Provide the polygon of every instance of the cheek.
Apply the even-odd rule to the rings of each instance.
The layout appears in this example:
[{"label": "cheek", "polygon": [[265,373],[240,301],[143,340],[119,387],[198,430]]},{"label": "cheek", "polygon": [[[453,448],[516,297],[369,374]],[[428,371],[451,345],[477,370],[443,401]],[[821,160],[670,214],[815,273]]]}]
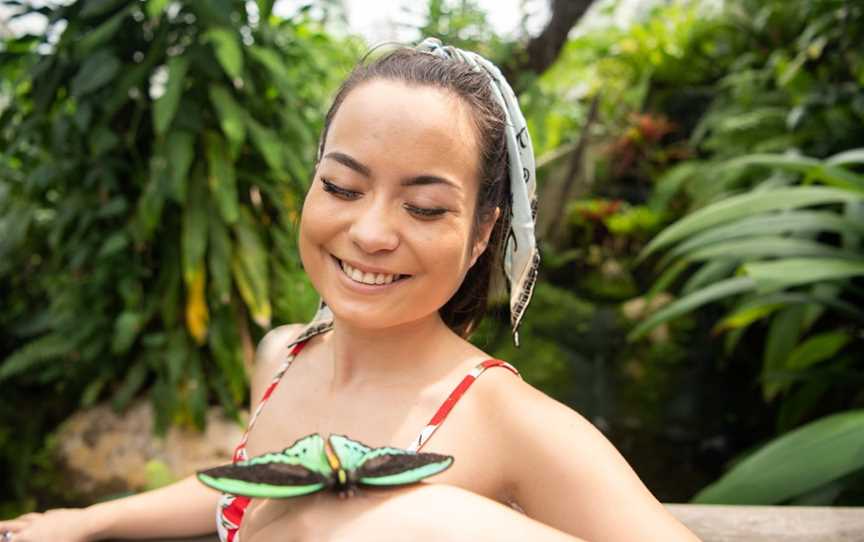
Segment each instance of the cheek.
[{"label": "cheek", "polygon": [[326,200],[321,198],[313,186],[307,194],[301,213],[298,238],[298,247],[302,264],[307,271],[315,266],[313,247],[331,235],[330,230],[334,227],[333,214],[328,212]]}]

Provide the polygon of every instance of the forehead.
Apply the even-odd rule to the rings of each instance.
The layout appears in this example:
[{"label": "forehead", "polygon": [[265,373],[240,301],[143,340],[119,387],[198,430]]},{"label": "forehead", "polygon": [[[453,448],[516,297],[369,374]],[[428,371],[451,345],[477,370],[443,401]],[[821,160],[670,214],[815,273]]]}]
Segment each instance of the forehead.
[{"label": "forehead", "polygon": [[456,95],[446,90],[424,85],[410,85],[402,82],[379,79],[363,83],[348,93],[331,122],[325,144],[325,153],[338,150],[349,154],[370,167],[375,174],[412,174],[421,173],[445,175],[455,181],[465,184],[476,184],[479,161],[476,132],[468,105]]}]

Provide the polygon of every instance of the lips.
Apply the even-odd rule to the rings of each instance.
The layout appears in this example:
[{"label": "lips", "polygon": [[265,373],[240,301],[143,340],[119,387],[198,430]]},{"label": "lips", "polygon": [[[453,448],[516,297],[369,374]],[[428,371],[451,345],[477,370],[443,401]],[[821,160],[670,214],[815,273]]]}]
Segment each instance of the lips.
[{"label": "lips", "polygon": [[375,272],[361,269],[350,264],[331,255],[342,271],[345,275],[355,282],[366,285],[375,286],[381,286],[402,280],[411,276],[397,273]]}]

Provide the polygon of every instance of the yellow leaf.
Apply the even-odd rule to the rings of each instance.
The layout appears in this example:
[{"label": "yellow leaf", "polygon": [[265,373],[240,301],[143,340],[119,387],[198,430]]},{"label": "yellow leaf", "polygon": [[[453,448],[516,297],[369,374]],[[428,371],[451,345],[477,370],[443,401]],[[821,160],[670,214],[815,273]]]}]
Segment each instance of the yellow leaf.
[{"label": "yellow leaf", "polygon": [[205,343],[207,331],[209,316],[207,304],[205,296],[205,284],[206,280],[204,262],[202,261],[194,270],[190,280],[187,284],[187,298],[185,312],[186,322],[187,328],[190,334],[199,345]]}]

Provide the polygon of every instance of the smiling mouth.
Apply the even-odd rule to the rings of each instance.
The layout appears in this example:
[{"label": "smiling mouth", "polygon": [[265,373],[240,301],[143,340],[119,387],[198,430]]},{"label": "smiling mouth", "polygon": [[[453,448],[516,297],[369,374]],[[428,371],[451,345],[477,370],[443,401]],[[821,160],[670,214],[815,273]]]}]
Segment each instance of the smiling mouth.
[{"label": "smiling mouth", "polygon": [[411,275],[374,273],[365,272],[353,267],[331,254],[331,256],[346,276],[355,282],[367,285],[384,285],[410,278]]}]

